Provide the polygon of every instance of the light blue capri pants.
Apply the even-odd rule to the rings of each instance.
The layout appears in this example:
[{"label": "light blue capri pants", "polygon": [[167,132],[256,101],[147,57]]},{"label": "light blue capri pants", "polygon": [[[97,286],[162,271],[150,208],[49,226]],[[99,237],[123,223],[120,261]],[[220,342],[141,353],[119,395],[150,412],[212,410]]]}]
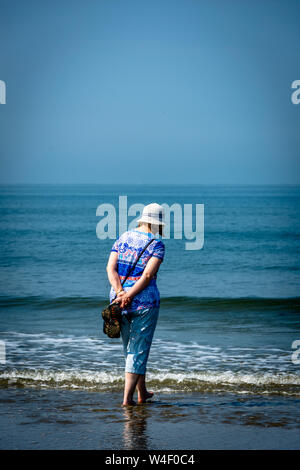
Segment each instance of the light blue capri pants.
[{"label": "light blue capri pants", "polygon": [[159,311],[159,307],[151,307],[138,310],[122,315],[121,332],[125,358],[125,372],[145,375],[146,367],[148,358],[153,336],[157,322]]}]

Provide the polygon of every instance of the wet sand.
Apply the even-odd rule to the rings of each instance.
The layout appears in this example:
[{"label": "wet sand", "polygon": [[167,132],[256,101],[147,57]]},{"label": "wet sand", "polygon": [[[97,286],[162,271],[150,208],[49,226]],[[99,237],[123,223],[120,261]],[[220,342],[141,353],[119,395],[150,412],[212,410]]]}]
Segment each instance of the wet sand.
[{"label": "wet sand", "polygon": [[0,417],[1,421],[0,442],[0,449],[135,449],[140,450],[175,449],[300,449],[300,424],[299,409],[300,399],[280,397],[245,396],[227,393],[222,395],[205,394],[177,394],[157,393],[154,399],[147,404],[128,408],[121,407],[121,393],[106,393],[49,389],[40,390],[27,388],[0,389]]}]

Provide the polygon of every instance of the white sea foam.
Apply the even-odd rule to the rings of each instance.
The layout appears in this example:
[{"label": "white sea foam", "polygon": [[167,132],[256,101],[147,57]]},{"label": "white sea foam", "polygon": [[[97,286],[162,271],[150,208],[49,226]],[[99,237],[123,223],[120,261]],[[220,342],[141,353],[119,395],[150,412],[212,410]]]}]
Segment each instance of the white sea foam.
[{"label": "white sea foam", "polygon": [[[157,390],[189,391],[212,392],[231,390],[241,393],[282,393],[300,396],[300,374],[244,373],[229,371],[206,371],[202,370],[190,372],[172,370],[150,370],[147,375],[148,383]],[[105,370],[99,371],[71,369],[65,370],[59,370],[7,369],[0,372],[0,384],[13,386],[29,386],[88,389],[95,390],[105,390],[122,387],[124,382],[124,371],[120,368],[109,372]]]},{"label": "white sea foam", "polygon": [[[199,370],[207,371],[211,370],[219,374],[217,381],[225,380],[224,372],[229,371],[233,374],[238,374],[239,379],[231,378],[240,382],[247,382],[247,377],[265,377],[265,374],[288,376],[295,374],[295,367],[292,363],[290,351],[270,347],[246,348],[227,347],[222,348],[194,342],[173,342],[169,340],[158,339],[153,341],[148,364],[149,369],[154,367],[158,370],[189,370],[188,378],[196,381],[195,374],[199,374]],[[99,367],[109,374],[111,369],[121,370],[124,363],[123,351],[121,339],[110,341],[100,338],[94,337],[58,334],[39,334],[23,333],[11,331],[1,335],[5,337],[7,358],[6,366],[12,369],[19,369],[26,367],[35,370],[41,369],[46,370],[55,369],[59,370],[92,369],[94,375],[98,373]],[[198,376],[199,380],[211,383],[208,374],[205,378]],[[246,377],[244,381],[241,377]]]}]

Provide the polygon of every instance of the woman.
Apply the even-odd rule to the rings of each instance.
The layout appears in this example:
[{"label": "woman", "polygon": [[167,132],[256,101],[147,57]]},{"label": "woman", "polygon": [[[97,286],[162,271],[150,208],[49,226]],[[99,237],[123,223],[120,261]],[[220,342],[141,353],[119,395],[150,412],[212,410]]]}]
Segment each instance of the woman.
[{"label": "woman", "polygon": [[[136,387],[138,392],[138,402],[143,403],[154,394],[147,391],[145,380],[146,366],[159,311],[160,297],[156,282],[157,273],[160,265],[163,260],[165,248],[161,240],[155,236],[158,232],[162,236],[164,211],[162,206],[154,203],[146,206],[143,211],[142,216],[138,221],[138,227],[122,234],[114,244],[112,248],[107,267],[108,278],[111,285],[110,301],[120,302],[122,312],[121,333],[125,358],[125,383],[123,405],[134,405],[133,397]],[[123,285],[121,283],[139,255],[151,238],[153,240],[142,255],[134,269]]]}]

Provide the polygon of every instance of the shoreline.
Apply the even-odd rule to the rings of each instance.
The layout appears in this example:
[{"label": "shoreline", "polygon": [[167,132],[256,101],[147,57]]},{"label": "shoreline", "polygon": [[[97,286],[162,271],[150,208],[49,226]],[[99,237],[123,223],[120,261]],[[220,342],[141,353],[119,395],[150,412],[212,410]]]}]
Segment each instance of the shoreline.
[{"label": "shoreline", "polygon": [[126,408],[121,406],[122,396],[121,392],[93,392],[50,389],[12,388],[0,389],[0,412],[1,418],[0,449],[100,449],[104,450],[209,449],[241,449],[245,450],[260,449],[299,449],[299,408],[300,400],[286,397],[239,396],[233,393],[215,395],[211,394],[179,393],[170,394],[156,393],[154,399],[149,403]]}]

